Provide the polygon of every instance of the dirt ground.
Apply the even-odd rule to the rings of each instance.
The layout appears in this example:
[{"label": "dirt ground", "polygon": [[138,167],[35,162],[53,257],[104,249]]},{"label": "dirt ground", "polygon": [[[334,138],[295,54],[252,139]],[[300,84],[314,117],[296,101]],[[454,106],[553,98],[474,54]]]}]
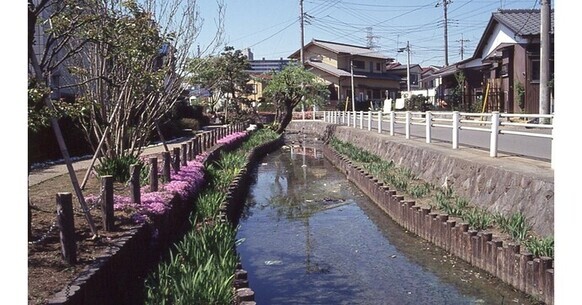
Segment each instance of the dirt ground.
[{"label": "dirt ground", "polygon": [[[30,221],[28,244],[28,305],[46,304],[52,295],[62,290],[70,282],[86,267],[119,236],[132,225],[128,218],[116,211],[115,232],[107,232],[103,230],[101,211],[97,205],[89,205],[89,213],[98,233],[98,237],[94,238],[87,219],[76,196],[69,175],[62,175],[29,187]],[[56,212],[56,195],[60,192],[70,192],[73,196],[74,222],[77,246],[77,263],[69,266],[62,258]],[[88,180],[83,192],[84,198],[100,195],[101,181],[93,174]],[[129,189],[122,184],[116,183],[114,187],[114,193],[120,195],[129,195]],[[83,181],[85,170],[81,170],[76,173],[79,183]]]}]

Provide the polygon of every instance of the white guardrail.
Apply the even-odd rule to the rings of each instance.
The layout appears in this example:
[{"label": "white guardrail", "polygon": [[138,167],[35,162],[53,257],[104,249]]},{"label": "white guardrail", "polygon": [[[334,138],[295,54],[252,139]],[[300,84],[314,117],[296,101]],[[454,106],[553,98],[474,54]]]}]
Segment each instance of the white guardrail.
[{"label": "white guardrail", "polygon": [[[389,126],[389,134],[393,136],[398,125],[404,125],[404,135],[409,140],[411,136],[411,126],[417,125],[425,127],[424,137],[427,143],[431,143],[433,139],[432,132],[434,127],[447,128],[451,129],[451,142],[453,149],[457,149],[459,145],[459,130],[471,130],[490,134],[489,147],[489,157],[498,157],[498,135],[507,134],[523,137],[533,137],[553,139],[553,115],[529,114],[509,114],[496,112],[486,113],[443,112],[433,111],[422,112],[402,111],[394,111],[386,113],[381,111],[319,111],[314,113],[310,112],[308,116],[310,120],[315,120],[344,125],[362,129],[372,130],[372,121],[377,122],[375,128],[379,134],[383,132],[385,123]],[[301,119],[305,120],[305,113]]]}]

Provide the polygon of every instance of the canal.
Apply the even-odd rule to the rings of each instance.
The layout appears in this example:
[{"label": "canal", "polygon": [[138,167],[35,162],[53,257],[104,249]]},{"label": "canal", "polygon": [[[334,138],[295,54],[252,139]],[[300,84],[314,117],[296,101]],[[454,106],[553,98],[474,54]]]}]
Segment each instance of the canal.
[{"label": "canal", "polygon": [[255,299],[258,305],[297,304],[536,304],[525,295],[463,262],[400,227],[394,222],[327,160],[322,155],[319,141],[295,136],[280,150],[267,156],[256,169],[237,235],[237,248],[243,268],[248,271],[249,286],[255,293]]}]

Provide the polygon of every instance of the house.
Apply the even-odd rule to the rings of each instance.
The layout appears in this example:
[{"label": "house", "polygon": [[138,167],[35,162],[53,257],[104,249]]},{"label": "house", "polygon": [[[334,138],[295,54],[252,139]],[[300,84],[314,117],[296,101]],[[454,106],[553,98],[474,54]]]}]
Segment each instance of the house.
[{"label": "house", "polygon": [[[541,15],[540,10],[522,9],[520,10],[500,10],[493,13],[487,26],[475,50],[474,57],[482,59],[485,83],[489,88],[489,95],[498,96],[496,101],[499,111],[514,113],[522,112],[529,113],[539,113],[540,47],[540,25]],[[550,38],[550,78],[553,78],[554,56],[554,14],[552,9],[551,15]]]},{"label": "house", "polygon": [[[352,86],[354,90],[353,95],[355,101],[354,105],[357,110],[379,109],[386,97],[395,97],[400,88],[400,76],[386,71],[386,64],[394,60],[367,47],[313,39],[303,48],[305,61],[304,66],[327,84],[330,94],[329,107],[332,109],[351,110],[348,106],[352,98]],[[297,50],[288,58],[300,61],[300,50]]]},{"label": "house", "polygon": [[247,84],[246,93],[245,97],[250,100],[257,101],[262,100],[264,86],[271,78],[272,73],[281,71],[292,61],[290,60],[281,58],[279,59],[267,59],[263,58],[260,60],[254,60],[252,52],[248,48],[242,51],[247,57],[250,68],[245,71],[251,75],[251,79]]},{"label": "house", "polygon": [[395,74],[401,77],[400,86],[400,91],[408,91],[408,83],[407,79],[408,71],[408,65],[410,72],[410,90],[417,90],[421,88],[421,84],[420,82],[422,71],[422,67],[418,64],[411,64],[409,65],[396,62],[386,64],[386,68],[389,73]]},{"label": "house", "polygon": [[[441,78],[443,88],[444,100],[450,101],[455,99],[455,94],[460,94],[459,108],[469,111],[475,110],[473,106],[478,105],[484,111],[497,111],[511,113],[539,113],[540,41],[540,10],[526,9],[512,9],[493,12],[472,57],[443,68],[425,79]],[[550,38],[550,75],[553,80],[554,54],[554,14],[552,9],[551,17]]]}]

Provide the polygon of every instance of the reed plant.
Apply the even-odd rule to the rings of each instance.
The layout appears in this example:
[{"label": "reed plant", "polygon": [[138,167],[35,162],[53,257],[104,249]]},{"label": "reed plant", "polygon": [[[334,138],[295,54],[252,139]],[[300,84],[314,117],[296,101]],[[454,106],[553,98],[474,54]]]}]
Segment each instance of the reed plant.
[{"label": "reed plant", "polygon": [[156,305],[161,304],[183,305],[198,304],[212,304],[223,305],[232,304],[233,298],[232,290],[235,270],[238,259],[233,246],[235,241],[235,230],[228,223],[215,223],[211,224],[201,223],[197,230],[191,231],[173,250],[170,254],[170,259],[163,263],[159,264],[157,270],[146,281],[146,304]]},{"label": "reed plant", "polygon": [[183,240],[176,244],[170,252],[169,259],[159,264],[157,270],[146,279],[146,305],[160,304],[185,305],[196,304],[229,305],[234,303],[233,285],[235,268],[238,261],[235,249],[236,228],[227,223],[216,221],[220,206],[226,199],[226,190],[234,178],[245,165],[247,152],[263,143],[275,139],[279,136],[271,131],[262,129],[255,132],[243,142],[240,148],[232,152],[221,154],[218,160],[206,167],[206,172],[208,181],[207,188],[200,193],[196,200],[196,208],[190,217],[193,229],[184,236]]},{"label": "reed plant", "polygon": [[537,237],[532,237],[527,239],[523,241],[523,244],[530,253],[534,256],[541,257],[541,256],[552,257],[553,259],[554,253],[554,240],[553,236],[548,236],[550,237],[545,237],[541,238]]}]

